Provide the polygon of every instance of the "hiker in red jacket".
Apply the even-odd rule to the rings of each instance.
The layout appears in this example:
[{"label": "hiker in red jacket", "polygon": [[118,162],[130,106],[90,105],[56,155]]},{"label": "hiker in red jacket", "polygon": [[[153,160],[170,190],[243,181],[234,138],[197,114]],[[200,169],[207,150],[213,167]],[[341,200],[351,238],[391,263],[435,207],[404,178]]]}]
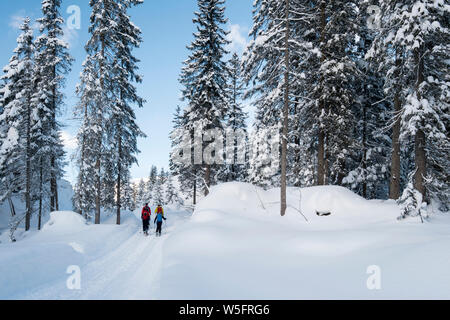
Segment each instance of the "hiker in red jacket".
[{"label": "hiker in red jacket", "polygon": [[145,235],[148,235],[148,231],[150,222],[151,210],[147,203],[146,203],[142,210],[141,219],[142,217],[143,225],[143,231]]}]

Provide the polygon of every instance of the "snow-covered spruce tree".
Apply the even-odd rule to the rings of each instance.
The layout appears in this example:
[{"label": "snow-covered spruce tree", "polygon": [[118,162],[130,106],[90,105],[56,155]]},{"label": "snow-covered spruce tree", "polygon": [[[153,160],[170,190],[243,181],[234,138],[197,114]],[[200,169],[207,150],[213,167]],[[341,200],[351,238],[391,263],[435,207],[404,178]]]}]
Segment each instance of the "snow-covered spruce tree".
[{"label": "snow-covered spruce tree", "polygon": [[419,216],[423,223],[423,219],[428,217],[427,209],[426,211],[427,205],[425,201],[424,203],[423,195],[414,187],[413,182],[413,174],[411,174],[409,178],[410,182],[408,183],[406,187],[403,191],[402,195],[397,201],[399,205],[400,209],[401,215],[398,219],[404,219],[410,216],[415,217]]},{"label": "snow-covered spruce tree", "polygon": [[285,51],[287,47],[289,58],[287,65],[285,61],[285,68],[289,67],[288,82],[289,99],[284,98],[289,102],[287,110],[288,115],[287,140],[287,160],[288,166],[286,170],[288,184],[299,187],[313,185],[317,181],[316,168],[318,137],[320,130],[317,102],[314,98],[312,88],[316,87],[319,81],[321,61],[320,47],[321,33],[321,1],[290,0],[288,4],[289,10],[284,17],[284,26],[288,20],[289,32],[284,35],[289,38]]},{"label": "snow-covered spruce tree", "polygon": [[373,24],[368,23],[371,13],[368,7],[373,2],[363,1],[359,3],[359,30],[356,41],[350,54],[351,59],[355,62],[358,69],[357,77],[359,81],[355,82],[356,93],[353,111],[356,121],[353,134],[356,146],[347,160],[347,165],[350,172],[343,180],[343,184],[349,187],[356,192],[366,198],[386,198],[388,189],[391,143],[387,128],[391,117],[390,109],[391,105],[385,98],[383,91],[384,75],[378,71],[376,63],[368,63],[365,57],[372,45],[373,40],[378,31]]},{"label": "snow-covered spruce tree", "polygon": [[135,209],[139,207],[140,205],[140,203],[138,203],[137,194],[138,184],[135,182],[130,182],[131,191],[131,195],[133,206]]},{"label": "snow-covered spruce tree", "polygon": [[279,137],[280,125],[271,127],[266,127],[262,125],[261,117],[258,109],[257,111],[255,123],[253,129],[250,133],[250,141],[249,152],[250,150],[249,162],[248,181],[254,184],[265,188],[269,188],[280,185],[280,170],[279,157],[273,153],[279,153]]},{"label": "snow-covered spruce tree", "polygon": [[223,181],[245,181],[247,177],[248,167],[246,162],[248,155],[248,138],[246,120],[248,116],[243,109],[241,100],[243,96],[244,86],[241,73],[241,62],[238,55],[234,53],[228,63],[228,69],[229,71],[227,93],[228,91],[228,112],[225,125],[226,137],[225,146],[226,144],[226,165],[222,166],[219,179]]},{"label": "snow-covered spruce tree", "polygon": [[279,185],[278,179],[280,174],[279,162],[274,163],[270,153],[271,146],[267,138],[267,130],[274,128],[281,128],[281,114],[284,103],[283,87],[284,83],[283,79],[285,71],[284,67],[285,63],[284,55],[285,51],[284,35],[285,1],[278,1],[258,0],[254,2],[253,26],[250,32],[251,40],[243,57],[243,75],[247,85],[254,83],[245,93],[245,98],[255,98],[253,102],[257,109],[251,142],[252,145],[249,174],[250,181],[261,186]]},{"label": "snow-covered spruce tree", "polygon": [[139,60],[133,55],[132,50],[139,47],[142,41],[140,29],[132,23],[128,14],[128,10],[134,5],[142,3],[142,0],[122,0],[119,7],[117,20],[118,22],[116,37],[116,50],[113,65],[114,82],[115,86],[114,97],[116,102],[112,109],[107,128],[107,134],[111,143],[110,147],[113,151],[115,184],[116,190],[115,194],[116,198],[115,204],[117,212],[116,224],[120,224],[121,199],[121,188],[122,182],[128,174],[131,166],[137,162],[136,155],[139,151],[137,147],[137,138],[146,136],[139,128],[136,122],[136,117],[133,108],[134,105],[142,107],[145,101],[138,96],[135,84],[142,82],[142,77],[137,73]]},{"label": "snow-covered spruce tree", "polygon": [[116,169],[114,160],[116,156],[115,150],[112,148],[113,142],[107,134],[107,125],[105,128],[105,140],[102,165],[102,181],[100,203],[101,207],[110,214],[112,214],[115,207],[116,191]]},{"label": "snow-covered spruce tree", "polygon": [[61,0],[42,0],[42,18],[37,20],[40,25],[40,30],[41,34],[35,41],[36,52],[35,56],[36,70],[35,86],[33,100],[38,104],[39,114],[46,139],[41,141],[44,145],[39,145],[43,167],[49,169],[50,187],[50,211],[59,210],[58,197],[57,180],[63,176],[63,169],[64,152],[60,134],[60,124],[57,120],[57,116],[63,103],[63,95],[62,91],[65,81],[65,76],[70,72],[71,64],[73,60],[68,51],[68,45],[63,39],[64,34],[63,29],[64,21],[60,14]]},{"label": "snow-covered spruce tree", "polygon": [[146,196],[146,184],[144,180],[142,178],[137,185],[136,197],[137,207],[140,207],[149,202],[149,201]]},{"label": "snow-covered spruce tree", "polygon": [[[450,7],[442,1],[409,1],[382,0],[381,5],[383,16],[381,21],[384,32],[380,42],[384,45],[395,49],[395,61],[400,61],[397,68],[401,70],[401,95],[403,99],[399,100],[398,114],[401,118],[400,139],[405,143],[413,139],[415,162],[413,185],[422,195],[425,202],[429,202],[433,198],[441,200],[448,204],[448,158],[445,151],[449,149],[448,129],[449,83],[448,66],[449,34],[449,21],[447,17],[450,11]],[[386,54],[383,57],[385,61],[392,61],[393,57]],[[387,78],[391,76],[393,72],[387,72]]]},{"label": "snow-covered spruce tree", "polygon": [[167,181],[168,177],[168,172],[167,174],[164,168],[161,168],[160,173],[161,181],[164,185]]},{"label": "snow-covered spruce tree", "polygon": [[317,99],[314,98],[312,89],[319,83],[321,56],[320,52],[321,18],[320,1],[291,1],[291,19],[290,32],[292,37],[290,54],[291,58],[291,64],[290,87],[292,103],[290,109],[290,115],[288,161],[289,161],[288,180],[293,186],[309,186],[317,183],[317,158],[318,138],[320,131]]},{"label": "snow-covered spruce tree", "polygon": [[[0,203],[3,203],[7,198],[10,211],[11,217],[15,217],[15,207],[12,201],[11,196],[11,191],[8,186],[4,184],[0,184],[0,192],[1,198]],[[4,90],[6,85],[6,81],[4,79],[0,79],[1,80],[0,85],[0,118],[4,111],[4,106],[5,102],[3,98],[4,96]],[[0,151],[1,149],[4,142],[8,129],[6,121],[0,121]],[[2,168],[0,167],[0,173]]]},{"label": "snow-covered spruce tree", "polygon": [[173,124],[173,128],[170,134],[171,144],[171,148],[169,165],[171,174],[173,176],[177,179],[181,187],[180,189],[183,194],[185,199],[191,199],[194,206],[197,202],[197,187],[202,183],[200,177],[202,170],[201,165],[195,164],[192,152],[193,145],[192,144],[193,134],[188,128],[188,119],[186,116],[186,111],[182,111],[178,105],[172,122]]},{"label": "snow-covered spruce tree", "polygon": [[15,217],[16,213],[14,204],[12,200],[12,196],[19,193],[23,184],[23,180],[19,173],[19,168],[24,164],[17,161],[19,159],[11,159],[10,154],[15,153],[19,143],[19,133],[16,127],[21,120],[18,114],[11,113],[10,109],[11,103],[15,98],[17,92],[11,92],[12,87],[11,82],[15,80],[15,76],[18,62],[18,56],[14,54],[7,65],[3,69],[4,74],[1,78],[2,84],[0,91],[0,179],[0,204],[7,199],[10,209],[11,217]]},{"label": "snow-covered spruce tree", "polygon": [[[223,134],[223,122],[227,114],[227,66],[223,58],[226,53],[225,47],[229,42],[226,38],[227,34],[222,27],[227,21],[224,14],[224,0],[197,0],[199,11],[195,13],[193,21],[198,31],[194,33],[194,40],[187,48],[191,53],[185,62],[180,78],[180,82],[184,87],[182,91],[183,99],[187,104],[184,114],[187,120],[185,127],[187,131],[193,133],[194,129],[198,132],[204,133],[208,130],[217,130]],[[209,186],[214,183],[214,172],[218,168],[217,162],[223,163],[223,154],[214,154],[202,163],[204,174],[205,194],[209,193]],[[210,137],[206,137],[202,143],[203,151],[211,145]]]},{"label": "snow-covered spruce tree", "polygon": [[174,153],[175,151],[181,143],[182,137],[182,112],[181,108],[178,104],[173,115],[172,124],[172,129],[169,135],[169,139],[171,140],[171,150],[169,156],[169,169],[172,175],[179,175],[181,172],[181,164],[173,157],[175,157]]},{"label": "snow-covered spruce tree", "polygon": [[145,184],[145,197],[146,201],[152,204],[155,200],[155,196],[156,186],[158,178],[158,174],[157,167],[153,165],[152,164],[151,168],[147,182]]},{"label": "snow-covered spruce tree", "polygon": [[[252,135],[252,158],[250,162],[250,180],[260,185],[280,185],[280,163],[269,153],[275,146],[264,136],[269,136],[267,132],[274,133],[279,128],[287,127],[284,135],[280,133],[280,137],[286,136],[286,156],[289,165],[286,169],[286,177],[289,184],[299,185],[305,180],[301,175],[306,167],[306,160],[313,157],[305,157],[305,134],[306,128],[301,126],[302,114],[311,114],[304,112],[308,90],[313,86],[310,81],[316,77],[317,68],[311,72],[312,78],[308,78],[307,84],[304,70],[308,67],[313,70],[310,56],[315,57],[314,45],[310,38],[315,38],[314,25],[317,24],[313,14],[316,6],[312,1],[273,1],[259,0],[254,3],[253,27],[250,34],[253,38],[244,54],[243,61],[243,71],[247,84],[254,84],[246,93],[245,98],[255,97],[254,103],[257,107],[256,118]],[[287,118],[287,125],[282,119]],[[288,117],[283,117],[286,112]]]},{"label": "snow-covered spruce tree", "polygon": [[125,208],[126,210],[133,211],[136,209],[136,204],[134,200],[134,194],[133,187],[129,180],[130,179],[129,174],[124,175],[122,179],[121,188],[121,199],[122,208]]},{"label": "snow-covered spruce tree", "polygon": [[174,185],[173,176],[169,174],[167,178],[166,186],[165,190],[164,199],[165,204],[183,204],[183,200],[180,197]]},{"label": "snow-covered spruce tree", "polygon": [[32,189],[34,185],[32,181],[32,142],[31,138],[32,116],[34,112],[31,101],[33,86],[32,82],[33,74],[33,33],[30,26],[30,19],[26,18],[21,28],[21,33],[17,40],[17,46],[9,63],[4,69],[5,75],[1,78],[7,83],[2,89],[2,113],[0,117],[1,128],[0,137],[0,182],[2,186],[0,197],[0,202],[7,198],[11,199],[11,194],[18,194],[22,196],[25,202],[25,213],[19,216],[18,222],[25,218],[25,230],[29,231],[32,212]]},{"label": "snow-covered spruce tree", "polygon": [[[290,181],[297,185],[301,183],[309,184],[314,183],[321,185],[329,183],[340,184],[354,165],[350,159],[356,148],[354,137],[355,119],[354,113],[355,99],[355,84],[362,80],[352,53],[359,37],[358,5],[357,1],[291,1],[291,39],[290,85],[291,97],[289,139],[291,149],[288,155],[292,165]],[[310,174],[314,168],[317,172],[314,177]]]},{"label": "snow-covered spruce tree", "polygon": [[81,120],[81,125],[77,134],[78,147],[77,158],[78,175],[77,182],[74,189],[74,204],[80,214],[84,215],[89,220],[95,207],[95,196],[97,189],[97,185],[95,165],[97,152],[96,147],[100,144],[98,132],[101,128],[96,125],[95,110],[95,100],[91,98],[96,95],[98,89],[94,61],[89,55],[83,65],[83,69],[80,83],[77,87],[77,93],[79,96],[79,101],[74,111],[75,117]]},{"label": "snow-covered spruce tree", "polygon": [[420,192],[426,203],[433,199],[440,200],[447,207],[449,198],[449,180],[450,174],[448,154],[450,143],[448,132],[450,125],[449,116],[450,90],[450,75],[448,71],[448,53],[450,49],[450,21],[448,17],[450,13],[450,5],[437,1],[423,1],[407,1],[402,10],[403,16],[407,16],[397,34],[402,34],[406,38],[401,40],[397,36],[395,41],[400,41],[409,53],[408,71],[411,81],[408,87],[405,104],[402,109],[402,130],[401,137],[414,137],[415,165],[414,188]]},{"label": "snow-covered spruce tree", "polygon": [[[366,60],[378,69],[376,70],[384,77],[384,94],[385,98],[390,104],[392,109],[391,114],[390,126],[392,127],[391,138],[392,149],[391,154],[390,169],[389,198],[397,200],[401,196],[402,180],[402,175],[406,175],[402,169],[404,161],[401,156],[402,152],[402,146],[400,142],[401,112],[401,107],[404,103],[405,96],[402,88],[406,87],[406,78],[404,64],[406,53],[404,47],[392,41],[392,37],[399,26],[398,22],[393,17],[393,9],[391,1],[379,1],[381,15],[372,17],[373,27],[377,27],[374,39],[369,50],[366,54]],[[397,2],[396,6],[401,6],[401,2]]]},{"label": "snow-covered spruce tree", "polygon": [[[93,173],[89,178],[93,183],[95,190],[95,223],[99,225],[102,202],[102,198],[114,198],[113,188],[106,190],[105,185],[110,185],[114,173],[110,171],[108,182],[103,179],[106,170],[112,170],[116,158],[110,156],[112,151],[106,143],[108,138],[107,129],[112,110],[117,104],[116,98],[117,86],[115,82],[116,69],[115,60],[115,55],[120,44],[118,40],[118,19],[121,6],[117,0],[91,0],[90,5],[92,9],[89,31],[91,36],[86,45],[87,57],[85,61],[78,92],[81,102],[80,107],[87,106],[88,128],[80,127],[80,132],[90,133],[84,135],[87,151],[84,156],[84,165],[79,168]],[[104,194],[109,190],[108,195]]]},{"label": "snow-covered spruce tree", "polygon": [[161,168],[160,174],[158,175],[157,175],[155,184],[154,189],[154,204],[157,205],[159,204],[164,205],[166,204],[164,200],[165,188],[166,175],[165,174],[164,168]]},{"label": "snow-covered spruce tree", "polygon": [[358,71],[355,63],[349,53],[357,38],[358,32],[358,9],[356,1],[337,1],[327,2],[321,1],[319,7],[321,19],[320,58],[319,81],[313,89],[313,96],[318,103],[319,111],[318,124],[320,128],[318,140],[318,184],[329,183],[341,185],[342,181],[349,171],[347,161],[355,148],[354,133],[355,121],[352,107],[355,103],[355,83],[357,79]]}]

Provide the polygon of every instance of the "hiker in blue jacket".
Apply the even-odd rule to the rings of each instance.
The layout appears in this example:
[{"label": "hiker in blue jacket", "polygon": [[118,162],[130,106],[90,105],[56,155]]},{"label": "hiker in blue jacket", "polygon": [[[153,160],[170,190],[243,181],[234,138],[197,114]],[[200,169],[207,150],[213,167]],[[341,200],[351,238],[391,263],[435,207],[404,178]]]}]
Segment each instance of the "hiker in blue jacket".
[{"label": "hiker in blue jacket", "polygon": [[161,229],[163,220],[167,220],[166,219],[164,216],[164,211],[161,205],[158,205],[156,209],[155,210],[155,215],[154,223],[156,222],[157,227],[156,230],[156,235],[162,236],[161,235]]}]

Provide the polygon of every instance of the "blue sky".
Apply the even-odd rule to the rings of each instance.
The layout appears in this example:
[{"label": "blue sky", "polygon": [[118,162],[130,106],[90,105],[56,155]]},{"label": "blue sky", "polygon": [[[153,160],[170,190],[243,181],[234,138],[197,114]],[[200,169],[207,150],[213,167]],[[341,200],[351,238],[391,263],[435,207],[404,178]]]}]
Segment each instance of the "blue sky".
[{"label": "blue sky", "polygon": [[[180,87],[178,80],[183,61],[187,59],[188,53],[186,47],[193,39],[194,26],[192,22],[197,5],[197,0],[145,0],[143,4],[129,11],[133,22],[142,29],[144,42],[140,48],[135,51],[135,55],[140,59],[140,71],[144,78],[143,84],[139,86],[139,94],[147,100],[145,107],[136,111],[138,124],[148,137],[137,141],[141,152],[138,156],[139,166],[135,165],[132,169],[132,178],[139,178],[148,176],[151,164],[167,168],[170,148],[169,133],[172,127],[172,116],[176,107],[180,102]],[[81,28],[77,30],[66,29],[66,40],[71,44],[70,53],[75,59],[71,73],[67,78],[65,105],[62,109],[60,120],[65,124],[63,135],[69,157],[76,145],[74,138],[79,123],[72,118],[72,107],[76,104],[75,87],[78,82],[82,63],[85,57],[84,45],[89,38],[88,32],[90,11],[89,0],[63,0],[61,11],[66,20],[71,14],[66,12],[68,7],[74,5],[79,6],[81,10]],[[19,32],[18,28],[24,16],[28,16],[33,20],[40,18],[40,0],[8,0],[0,2],[0,13],[2,44],[0,52],[0,63],[2,67],[7,64],[16,45],[16,39]],[[229,50],[241,53],[246,44],[248,31],[251,26],[252,0],[226,0],[226,15],[229,20],[226,29],[231,31],[230,36],[231,44]],[[69,165],[66,169],[66,177],[73,182],[77,170]]]}]

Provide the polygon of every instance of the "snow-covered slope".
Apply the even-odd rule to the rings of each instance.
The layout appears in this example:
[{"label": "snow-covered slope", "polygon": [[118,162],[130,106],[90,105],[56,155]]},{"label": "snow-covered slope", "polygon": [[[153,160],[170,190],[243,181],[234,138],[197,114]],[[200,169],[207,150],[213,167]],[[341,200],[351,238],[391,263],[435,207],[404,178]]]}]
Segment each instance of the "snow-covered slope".
[{"label": "snow-covered slope", "polygon": [[[124,212],[122,226],[114,226],[114,217],[105,220],[103,225],[86,224],[83,218],[72,212],[54,212],[41,232],[28,232],[17,243],[0,243],[0,299],[285,299],[349,299],[450,298],[450,230],[450,216],[438,213],[423,225],[418,219],[398,221],[399,210],[393,201],[367,201],[341,187],[314,187],[301,190],[293,188],[288,191],[289,208],[285,217],[279,215],[279,189],[265,191],[248,184],[229,183],[212,188],[211,193],[199,203],[193,215],[166,207],[167,220],[161,238],[144,237],[140,231],[139,210],[133,213]],[[81,290],[69,290],[66,283],[70,276],[67,272],[68,266],[79,266],[81,274]],[[370,290],[366,282],[377,283],[375,276],[379,276],[380,290]],[[317,216],[316,211],[332,213],[328,216]]]}]

